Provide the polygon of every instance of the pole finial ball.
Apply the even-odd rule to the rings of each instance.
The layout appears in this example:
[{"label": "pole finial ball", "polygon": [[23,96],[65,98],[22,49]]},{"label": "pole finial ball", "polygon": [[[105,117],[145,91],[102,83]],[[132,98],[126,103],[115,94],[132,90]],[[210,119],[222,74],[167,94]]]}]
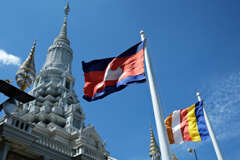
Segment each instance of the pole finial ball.
[{"label": "pole finial ball", "polygon": [[196,94],[197,97],[199,102],[201,101],[200,93],[198,91]]},{"label": "pole finial ball", "polygon": [[145,39],[145,35],[143,30],[140,31],[141,40],[144,41]]}]

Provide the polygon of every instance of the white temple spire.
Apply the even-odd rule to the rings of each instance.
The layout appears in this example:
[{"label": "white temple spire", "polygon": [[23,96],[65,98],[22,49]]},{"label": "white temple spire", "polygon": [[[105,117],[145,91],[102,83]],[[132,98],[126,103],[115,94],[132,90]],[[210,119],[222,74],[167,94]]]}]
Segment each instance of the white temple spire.
[{"label": "white temple spire", "polygon": [[160,160],[161,153],[160,152],[159,148],[155,139],[154,132],[153,134],[152,126],[150,126],[150,148],[149,155],[152,159],[153,160]]},{"label": "white temple spire", "polygon": [[61,28],[61,30],[58,36],[55,40],[54,43],[59,42],[57,41],[62,41],[68,44],[69,46],[70,44],[70,42],[67,37],[67,22],[70,9],[69,5],[68,1],[64,9],[65,16],[64,14],[64,20],[63,24]]}]

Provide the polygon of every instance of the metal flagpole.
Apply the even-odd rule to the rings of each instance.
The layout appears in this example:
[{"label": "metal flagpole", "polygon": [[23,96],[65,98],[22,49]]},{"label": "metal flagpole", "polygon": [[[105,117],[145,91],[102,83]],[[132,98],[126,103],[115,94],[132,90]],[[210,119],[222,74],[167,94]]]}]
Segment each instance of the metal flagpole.
[{"label": "metal flagpole", "polygon": [[158,96],[157,94],[157,90],[155,86],[154,77],[152,72],[150,60],[148,54],[146,45],[146,41],[145,36],[143,31],[140,31],[141,39],[143,41],[145,41],[144,46],[145,63],[146,63],[147,74],[149,82],[150,90],[152,101],[155,118],[158,136],[160,146],[160,150],[162,155],[162,160],[172,160],[171,155],[169,144],[168,136],[166,130],[164,122],[163,116],[160,105],[160,101]]},{"label": "metal flagpole", "polygon": [[[223,158],[218,144],[212,128],[211,125],[211,124],[208,118],[207,114],[205,110],[205,108],[203,105],[203,110],[204,116],[206,123],[209,133],[210,136],[215,150],[218,160],[223,160]],[[198,92],[197,91],[196,95],[198,99],[199,103],[201,100],[200,93]]]}]

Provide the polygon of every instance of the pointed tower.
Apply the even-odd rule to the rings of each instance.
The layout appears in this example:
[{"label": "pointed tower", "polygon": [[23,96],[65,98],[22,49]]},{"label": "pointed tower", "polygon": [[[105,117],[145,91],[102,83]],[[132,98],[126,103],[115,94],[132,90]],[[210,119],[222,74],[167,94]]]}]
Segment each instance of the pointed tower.
[{"label": "pointed tower", "polygon": [[16,81],[18,86],[23,90],[30,87],[33,82],[35,78],[35,67],[34,56],[36,45],[36,39],[33,44],[32,48],[29,55],[22,65],[20,67],[16,74]]},{"label": "pointed tower", "polygon": [[49,48],[47,53],[47,57],[44,65],[40,72],[36,77],[32,91],[30,93],[38,99],[24,106],[25,112],[29,112],[23,115],[24,119],[38,124],[43,126],[48,125],[56,126],[60,127],[64,127],[66,132],[70,133],[74,130],[79,129],[84,126],[85,116],[81,109],[79,101],[73,89],[74,85],[74,79],[71,73],[71,66],[73,57],[73,53],[70,47],[70,42],[67,38],[67,21],[69,10],[69,4],[67,3],[65,10],[65,14],[64,21],[62,27],[58,36],[53,43]]},{"label": "pointed tower", "polygon": [[59,34],[57,38],[56,37],[52,45],[49,47],[45,64],[44,65],[42,70],[57,69],[62,71],[66,71],[67,73],[71,74],[71,66],[73,57],[73,53],[71,48],[70,47],[70,42],[67,37],[67,21],[69,12],[70,10],[68,2],[67,4],[64,11],[65,11],[64,21]]},{"label": "pointed tower", "polygon": [[[42,68],[35,78],[33,87],[30,94],[37,98],[35,100],[23,105],[23,110],[17,113],[15,117],[9,117],[5,120],[0,121],[0,129],[5,131],[5,129],[1,129],[1,127],[7,127],[6,132],[2,133],[0,131],[0,137],[4,137],[7,141],[6,145],[1,145],[1,138],[0,141],[0,156],[4,151],[4,156],[11,152],[12,159],[21,159],[72,160],[106,160],[110,154],[105,150],[105,146],[93,125],[85,126],[84,122],[85,118],[82,108],[73,88],[74,88],[74,78],[72,77],[71,66],[73,58],[73,53],[70,46],[70,42],[67,37],[67,22],[69,11],[69,4],[67,3],[65,10],[65,14],[64,21],[59,34],[48,50],[46,60]],[[35,75],[35,71],[33,58],[35,47],[35,43],[28,60],[20,68],[18,75],[22,75],[22,70],[26,70],[33,75]]]},{"label": "pointed tower", "polygon": [[152,159],[153,160],[160,160],[161,154],[158,146],[156,142],[154,134],[152,129],[152,125],[150,128],[150,148],[149,155]]}]

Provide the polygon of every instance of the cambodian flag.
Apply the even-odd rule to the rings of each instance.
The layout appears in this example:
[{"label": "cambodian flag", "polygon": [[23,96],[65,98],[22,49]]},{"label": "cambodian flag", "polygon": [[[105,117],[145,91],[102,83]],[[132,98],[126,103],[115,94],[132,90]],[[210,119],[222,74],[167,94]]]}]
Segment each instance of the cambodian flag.
[{"label": "cambodian flag", "polygon": [[84,94],[83,98],[87,100],[87,101],[91,101],[99,99],[104,97],[112,93],[120,90],[124,88],[131,83],[137,82],[137,83],[146,81],[144,70],[144,42],[140,42],[135,45],[127,50],[123,53],[116,57],[96,60],[91,61],[86,63],[82,61],[82,67],[84,72],[85,82],[84,90]]}]

